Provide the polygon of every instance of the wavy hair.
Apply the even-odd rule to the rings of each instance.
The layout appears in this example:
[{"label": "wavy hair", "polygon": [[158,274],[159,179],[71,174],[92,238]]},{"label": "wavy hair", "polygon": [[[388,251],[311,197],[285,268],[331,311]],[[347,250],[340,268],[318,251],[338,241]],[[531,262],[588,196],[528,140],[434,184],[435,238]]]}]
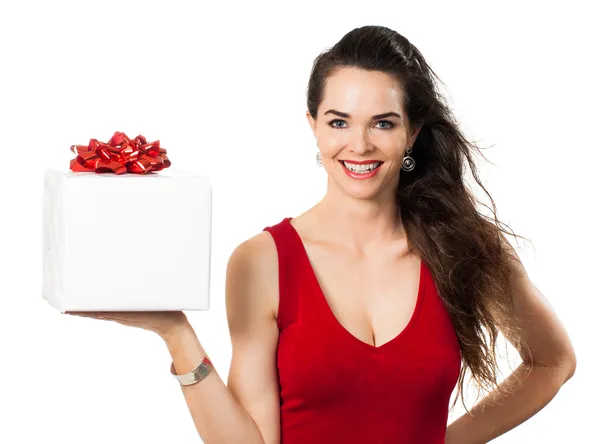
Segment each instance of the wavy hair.
[{"label": "wavy hair", "polygon": [[[514,315],[514,299],[510,289],[513,266],[511,262],[519,259],[501,233],[518,236],[505,224],[498,220],[495,203],[479,178],[474,156],[481,153],[480,148],[465,137],[436,80],[443,83],[430,67],[419,50],[406,38],[395,31],[383,26],[364,26],[352,30],[333,46],[322,52],[314,61],[307,89],[307,108],[313,119],[317,118],[318,105],[322,102],[326,79],[340,69],[349,67],[386,73],[396,79],[403,89],[403,107],[411,127],[418,125],[421,129],[410,154],[417,161],[413,171],[402,171],[396,197],[400,217],[406,231],[410,248],[419,252],[430,268],[440,296],[452,321],[460,346],[462,363],[458,383],[458,390],[452,408],[460,396],[465,407],[465,378],[468,369],[478,389],[478,400],[482,390],[503,394],[515,387],[499,385],[496,350],[499,331],[519,349],[531,356],[529,348],[520,341],[520,333],[511,320]],[[467,165],[475,181],[491,200],[491,208],[478,200],[467,185]],[[491,217],[480,213],[477,208],[478,203],[491,210]]]}]

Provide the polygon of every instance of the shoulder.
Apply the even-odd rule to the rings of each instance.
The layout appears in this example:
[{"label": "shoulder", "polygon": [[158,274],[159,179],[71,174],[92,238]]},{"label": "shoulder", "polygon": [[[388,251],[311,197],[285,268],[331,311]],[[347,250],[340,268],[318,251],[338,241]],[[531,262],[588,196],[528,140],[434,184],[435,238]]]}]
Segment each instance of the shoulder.
[{"label": "shoulder", "polygon": [[250,268],[254,271],[264,271],[270,269],[270,266],[277,262],[277,249],[272,235],[266,231],[262,231],[243,241],[234,249],[229,259],[229,266],[241,266],[245,268]]},{"label": "shoulder", "polygon": [[272,235],[266,231],[262,231],[243,241],[234,249],[228,261],[226,275],[227,286],[234,288],[244,288],[252,291],[233,291],[228,294],[247,295],[252,295],[254,300],[244,302],[261,305],[275,317],[277,312],[277,304],[279,295],[278,262],[277,249]]}]

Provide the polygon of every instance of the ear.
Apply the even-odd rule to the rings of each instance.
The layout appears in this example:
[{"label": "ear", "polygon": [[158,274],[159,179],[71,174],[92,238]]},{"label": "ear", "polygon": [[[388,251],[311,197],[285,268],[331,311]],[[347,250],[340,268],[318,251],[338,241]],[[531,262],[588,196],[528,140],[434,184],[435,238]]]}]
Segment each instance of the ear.
[{"label": "ear", "polygon": [[411,147],[414,146],[415,141],[421,129],[421,124],[414,129],[412,134],[410,137],[410,142],[409,146]]},{"label": "ear", "polygon": [[316,122],[312,117],[309,111],[307,109],[306,114],[306,116],[310,127],[316,139]]}]

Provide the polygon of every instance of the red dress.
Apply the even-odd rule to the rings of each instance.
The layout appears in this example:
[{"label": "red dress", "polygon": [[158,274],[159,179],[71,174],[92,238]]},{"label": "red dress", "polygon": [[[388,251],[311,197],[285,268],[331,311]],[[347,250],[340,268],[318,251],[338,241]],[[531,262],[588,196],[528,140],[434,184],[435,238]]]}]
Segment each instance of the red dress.
[{"label": "red dress", "polygon": [[277,351],[277,364],[279,376],[281,433],[281,444],[444,444],[450,398],[458,380],[461,364],[461,356],[457,336],[426,264],[421,261],[418,297],[413,315],[405,329],[391,341],[376,347],[359,340],[343,327],[335,317],[320,287],[299,234],[289,222],[292,218],[286,218],[278,224],[264,228],[273,236],[277,248],[279,264],[279,308],[277,321],[280,333]]}]

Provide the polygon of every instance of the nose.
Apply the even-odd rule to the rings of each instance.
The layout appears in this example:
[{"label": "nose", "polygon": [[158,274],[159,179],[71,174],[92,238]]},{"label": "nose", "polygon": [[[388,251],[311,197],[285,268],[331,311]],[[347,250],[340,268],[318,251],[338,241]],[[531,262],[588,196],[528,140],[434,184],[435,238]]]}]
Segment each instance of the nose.
[{"label": "nose", "polygon": [[353,136],[353,137],[349,144],[349,148],[354,152],[358,154],[364,154],[369,152],[373,150],[373,146],[369,140],[368,130],[362,129],[358,129]]}]

